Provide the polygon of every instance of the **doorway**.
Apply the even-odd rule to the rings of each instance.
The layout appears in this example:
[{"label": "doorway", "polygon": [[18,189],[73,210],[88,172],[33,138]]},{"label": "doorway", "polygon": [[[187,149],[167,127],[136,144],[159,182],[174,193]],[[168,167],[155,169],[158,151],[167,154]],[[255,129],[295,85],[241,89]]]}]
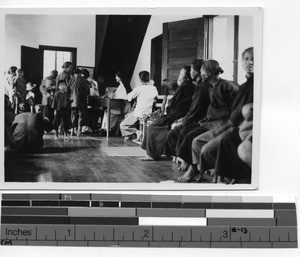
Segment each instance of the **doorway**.
[{"label": "doorway", "polygon": [[151,69],[150,73],[152,77],[150,78],[154,81],[154,85],[156,86],[159,93],[160,95],[161,91],[161,80],[162,60],[162,35],[159,35],[151,40]]}]

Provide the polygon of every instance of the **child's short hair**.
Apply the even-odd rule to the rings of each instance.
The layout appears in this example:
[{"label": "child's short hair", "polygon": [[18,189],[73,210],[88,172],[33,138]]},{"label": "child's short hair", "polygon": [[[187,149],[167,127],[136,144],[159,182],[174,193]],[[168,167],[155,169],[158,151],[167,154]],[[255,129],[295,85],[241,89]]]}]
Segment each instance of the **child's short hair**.
[{"label": "child's short hair", "polygon": [[24,75],[24,71],[21,69],[17,69],[16,71],[17,75],[21,76]]},{"label": "child's short hair", "polygon": [[140,73],[139,71],[139,76],[142,82],[145,83],[149,82],[150,78],[150,75],[148,71],[141,71]]},{"label": "child's short hair", "polygon": [[81,72],[85,79],[89,78],[90,74],[88,70],[86,69],[82,69]]},{"label": "child's short hair", "polygon": [[82,71],[78,68],[77,67],[74,71],[74,74],[81,74]]},{"label": "child's short hair", "polygon": [[58,71],[56,70],[52,70],[50,73],[50,75],[54,76],[56,78],[58,74]]},{"label": "child's short hair", "polygon": [[15,66],[11,66],[8,71],[9,72],[7,73],[11,75],[16,73],[17,69],[17,67]]},{"label": "child's short hair", "polygon": [[58,82],[58,86],[62,85],[60,84],[65,84],[66,86],[66,81],[64,80],[59,80]]},{"label": "child's short hair", "polygon": [[26,112],[30,112],[30,107],[28,103],[26,102],[22,102],[24,101],[21,102],[18,104],[19,110],[21,113]]}]

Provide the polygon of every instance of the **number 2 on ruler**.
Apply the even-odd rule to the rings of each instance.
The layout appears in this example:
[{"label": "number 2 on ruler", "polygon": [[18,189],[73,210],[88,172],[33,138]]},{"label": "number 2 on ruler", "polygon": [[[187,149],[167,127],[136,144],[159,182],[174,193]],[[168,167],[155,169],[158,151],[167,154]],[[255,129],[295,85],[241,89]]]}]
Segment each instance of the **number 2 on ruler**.
[{"label": "number 2 on ruler", "polygon": [[149,230],[144,230],[144,236],[142,236],[146,238],[149,237]]}]

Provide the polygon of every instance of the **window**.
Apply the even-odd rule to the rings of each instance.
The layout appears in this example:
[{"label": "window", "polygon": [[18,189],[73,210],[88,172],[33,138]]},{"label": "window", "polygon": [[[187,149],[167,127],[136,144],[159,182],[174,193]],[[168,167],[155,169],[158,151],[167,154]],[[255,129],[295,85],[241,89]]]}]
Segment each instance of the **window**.
[{"label": "window", "polygon": [[76,66],[76,55],[77,49],[75,48],[55,47],[53,46],[40,46],[40,48],[43,52],[43,78],[44,78],[48,76],[52,70],[56,70],[60,73],[62,71],[62,67],[65,62],[69,61],[73,63],[74,67]]}]

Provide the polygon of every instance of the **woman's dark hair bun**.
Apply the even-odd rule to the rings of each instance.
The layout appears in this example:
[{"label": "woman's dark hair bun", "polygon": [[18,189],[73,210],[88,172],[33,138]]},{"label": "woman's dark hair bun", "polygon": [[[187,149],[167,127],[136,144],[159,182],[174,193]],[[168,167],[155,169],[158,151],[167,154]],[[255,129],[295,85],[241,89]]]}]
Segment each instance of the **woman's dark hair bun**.
[{"label": "woman's dark hair bun", "polygon": [[217,70],[219,74],[225,73],[224,72],[224,70],[220,67],[219,66]]}]

